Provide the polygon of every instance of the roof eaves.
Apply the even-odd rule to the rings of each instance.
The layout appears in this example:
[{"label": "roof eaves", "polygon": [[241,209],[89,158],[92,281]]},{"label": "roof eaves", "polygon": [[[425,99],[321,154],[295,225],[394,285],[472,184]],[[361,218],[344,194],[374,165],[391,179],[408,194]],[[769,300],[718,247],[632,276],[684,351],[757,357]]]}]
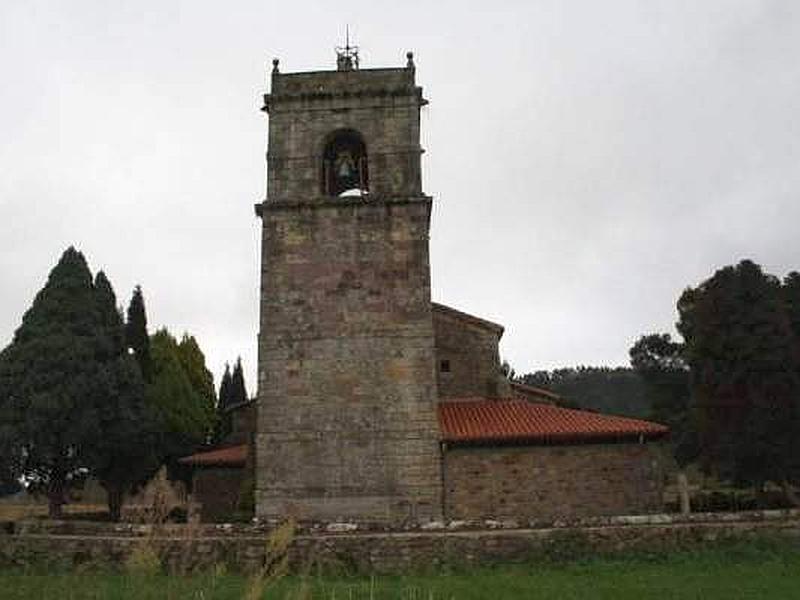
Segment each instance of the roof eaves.
[{"label": "roof eaves", "polygon": [[492,331],[496,333],[501,337],[505,329],[502,325],[487,320],[464,312],[443,304],[432,302],[432,309],[469,323]]}]

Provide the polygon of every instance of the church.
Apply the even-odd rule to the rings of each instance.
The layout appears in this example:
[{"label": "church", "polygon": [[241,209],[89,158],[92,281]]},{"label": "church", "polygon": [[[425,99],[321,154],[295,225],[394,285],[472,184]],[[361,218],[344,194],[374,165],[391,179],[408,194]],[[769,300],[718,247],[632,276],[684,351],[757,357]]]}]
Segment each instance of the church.
[{"label": "church", "polygon": [[255,206],[262,225],[258,391],[236,438],[225,447],[182,459],[195,468],[196,496],[201,503],[218,504],[223,480],[232,491],[243,481],[253,482],[255,517],[266,522],[291,516],[301,521],[369,523],[391,528],[445,521],[515,520],[523,523],[565,517],[656,512],[661,509],[663,478],[661,442],[668,434],[666,427],[645,421],[563,408],[553,393],[508,381],[501,372],[498,346],[503,326],[432,301],[429,244],[433,200],[421,187],[420,111],[428,103],[416,81],[414,57],[409,51],[404,67],[361,69],[356,49],[347,47],[337,52],[336,69],[283,74],[277,59],[273,61],[270,92],[264,96],[263,110],[269,117],[266,199]]}]

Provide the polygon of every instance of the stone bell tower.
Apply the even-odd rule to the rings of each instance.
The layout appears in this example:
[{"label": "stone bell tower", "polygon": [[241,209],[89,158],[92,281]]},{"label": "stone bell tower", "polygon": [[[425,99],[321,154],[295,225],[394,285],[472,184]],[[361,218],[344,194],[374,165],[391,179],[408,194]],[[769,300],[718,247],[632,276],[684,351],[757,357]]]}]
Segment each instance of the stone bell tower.
[{"label": "stone bell tower", "polygon": [[420,108],[426,103],[416,82],[412,53],[404,68],[360,69],[356,50],[349,46],[338,52],[337,70],[281,74],[275,59],[264,109],[269,115],[267,199],[255,207],[263,222],[256,456],[256,515],[264,520],[290,515],[300,519],[322,521],[348,520],[396,524],[441,518],[441,474],[438,438],[428,239],[432,199],[421,192]]}]

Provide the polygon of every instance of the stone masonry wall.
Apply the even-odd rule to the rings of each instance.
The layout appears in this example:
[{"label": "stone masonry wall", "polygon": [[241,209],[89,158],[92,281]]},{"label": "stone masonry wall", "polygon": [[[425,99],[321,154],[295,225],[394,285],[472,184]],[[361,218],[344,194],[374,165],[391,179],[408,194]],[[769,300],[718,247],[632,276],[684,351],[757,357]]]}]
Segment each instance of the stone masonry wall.
[{"label": "stone masonry wall", "polygon": [[[293,514],[300,519],[327,521],[346,519],[400,523],[441,517],[441,474],[435,406],[436,398],[428,242],[431,199],[422,195],[420,175],[419,111],[425,100],[416,84],[413,66],[406,68],[273,74],[271,94],[265,96],[265,110],[270,114],[267,200],[256,208],[263,219],[261,304],[261,327],[259,335],[258,430],[256,437],[256,516],[267,519]],[[324,147],[331,134],[343,129],[356,131],[366,146],[370,193],[362,197],[325,197],[322,183]]]},{"label": "stone masonry wall", "polygon": [[421,197],[420,144],[420,106],[424,104],[421,88],[415,85],[414,69],[363,69],[354,71],[272,74],[272,92],[265,99],[270,119],[268,160],[268,200],[295,203],[308,202],[322,196],[321,184],[324,144],[329,134],[339,129],[354,129],[364,138],[367,152],[371,195],[375,197]]},{"label": "stone masonry wall", "polygon": [[230,520],[239,507],[241,500],[243,482],[249,472],[246,468],[238,466],[232,467],[200,467],[196,469],[193,485],[193,495],[200,504],[200,516],[203,522],[214,522]]},{"label": "stone masonry wall", "polygon": [[256,428],[256,405],[253,401],[231,411],[231,424],[232,428],[231,432],[225,439],[225,444],[248,443],[251,441]]},{"label": "stone masonry wall", "polygon": [[[639,518],[617,519],[566,527],[534,529],[506,529],[466,531],[421,531],[394,533],[370,533],[295,535],[289,549],[290,567],[296,571],[307,574],[312,566],[335,572],[388,573],[439,570],[445,566],[461,567],[521,561],[533,562],[548,557],[561,558],[582,557],[639,551],[649,554],[691,548],[727,540],[746,539],[761,535],[782,535],[795,540],[800,537],[800,515],[795,511],[767,511],[747,514],[692,515],[688,518],[666,515]],[[51,562],[60,566],[99,563],[122,563],[131,552],[145,545],[156,550],[165,568],[172,572],[187,572],[198,569],[211,569],[222,563],[232,569],[250,572],[261,569],[265,562],[268,533],[244,527],[238,529],[225,525],[196,529],[191,526],[176,526],[152,533],[145,531],[125,531],[106,523],[86,531],[78,531],[73,521],[65,532],[23,525],[17,528],[0,526],[0,567],[42,566]]]},{"label": "stone masonry wall", "polygon": [[446,450],[444,459],[445,513],[447,519],[514,519],[522,521],[601,515],[654,513],[662,509],[662,448],[657,444],[618,443],[610,444],[511,447],[451,447]]},{"label": "stone masonry wall", "polygon": [[503,328],[488,328],[478,322],[471,322],[465,315],[440,305],[434,305],[433,316],[435,342],[437,383],[439,399],[477,397],[500,397],[510,395],[509,391],[503,387],[499,371],[500,362],[498,345]]},{"label": "stone masonry wall", "polygon": [[349,518],[398,522],[436,518],[441,515],[441,478],[436,416],[428,241],[429,200],[389,201],[338,199],[327,203],[292,207],[264,205],[264,221],[257,450],[257,516],[265,518],[294,514],[299,518],[331,521]]}]

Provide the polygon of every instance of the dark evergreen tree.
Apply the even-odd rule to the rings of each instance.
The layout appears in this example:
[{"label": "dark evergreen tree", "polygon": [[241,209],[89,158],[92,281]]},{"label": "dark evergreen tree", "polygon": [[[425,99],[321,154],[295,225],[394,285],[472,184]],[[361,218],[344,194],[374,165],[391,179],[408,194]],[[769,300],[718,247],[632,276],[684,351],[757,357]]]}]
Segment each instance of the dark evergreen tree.
[{"label": "dark evergreen tree", "polygon": [[692,404],[696,417],[702,462],[706,468],[738,484],[754,484],[759,491],[767,480],[785,484],[798,479],[798,441],[800,437],[800,384],[797,366],[797,341],[793,331],[786,295],[793,284],[782,287],[777,278],[764,273],[759,266],[750,261],[744,261],[735,267],[724,267],[695,289],[686,289],[678,303],[680,318],[678,328],[686,342],[685,357],[691,369]]},{"label": "dark evergreen tree", "polygon": [[[14,455],[15,449],[13,441],[11,425],[4,416],[7,407],[3,397],[0,397],[0,497],[16,493],[22,488],[19,482],[19,478],[20,472]],[[0,351],[0,365],[3,360],[2,354]]]},{"label": "dark evergreen tree", "polygon": [[134,290],[127,312],[127,321],[125,325],[125,337],[127,346],[132,349],[140,368],[145,381],[150,381],[152,377],[152,361],[150,353],[150,339],[148,335],[145,305],[141,288],[138,284]]},{"label": "dark evergreen tree", "polygon": [[[784,304],[793,336],[793,355],[796,375],[800,380],[800,272],[791,272],[785,277],[782,288]],[[796,484],[800,475],[800,436],[794,436],[793,441],[797,446],[788,452],[794,457],[788,467],[789,471],[794,474],[793,480]],[[795,505],[800,504],[800,500],[790,487],[786,486],[785,489],[791,500]],[[800,425],[794,430],[800,432]]]},{"label": "dark evergreen tree", "polygon": [[94,288],[90,271],[82,254],[70,246],[64,253],[26,313],[10,344],[0,355],[0,425],[5,439],[1,442],[16,462],[15,470],[23,473],[48,495],[50,517],[59,517],[70,483],[79,469],[85,466],[85,450],[87,435],[98,430],[97,416],[90,403],[97,381],[97,355],[106,352],[108,345],[97,319]]},{"label": "dark evergreen tree", "polygon": [[220,443],[232,432],[232,416],[228,408],[232,405],[232,377],[230,367],[226,362],[224,373],[220,385],[217,406],[217,420],[213,440],[214,443]]},{"label": "dark evergreen tree", "polygon": [[[11,399],[13,392],[13,382],[0,380],[0,486],[4,487],[11,482],[17,481],[21,474],[20,467],[19,447],[14,425]],[[5,371],[4,367],[10,346],[0,352],[0,379],[9,375]]]},{"label": "dark evergreen tree", "polygon": [[[796,272],[791,272],[785,277],[782,288],[782,293],[785,307],[794,338],[796,343],[800,346],[800,273]],[[796,355],[800,358],[800,350]]]},{"label": "dark evergreen tree", "polygon": [[185,332],[178,346],[178,353],[183,367],[195,392],[202,398],[202,403],[206,411],[213,412],[217,400],[212,373],[207,369],[204,356],[195,338]]},{"label": "dark evergreen tree", "polygon": [[210,442],[216,425],[216,413],[217,397],[212,374],[205,365],[205,358],[195,338],[185,332],[178,346],[179,356],[183,367],[195,392],[199,397],[208,423],[205,434],[205,442]]},{"label": "dark evergreen tree", "polygon": [[99,321],[105,330],[103,351],[94,397],[98,429],[87,443],[87,456],[92,472],[107,492],[110,517],[114,522],[120,519],[124,496],[134,492],[152,476],[159,466],[154,447],[156,423],[145,402],[145,386],[137,359],[127,352],[125,330],[122,318],[116,307],[116,299],[110,283],[101,271],[95,279],[95,285]]},{"label": "dark evergreen tree", "polygon": [[189,343],[182,350],[173,336],[165,329],[160,329],[150,338],[153,373],[152,381],[147,387],[148,404],[157,412],[159,427],[158,451],[162,461],[168,461],[190,453],[198,446],[207,442],[214,425],[214,399],[213,380],[209,381],[202,373],[205,368],[204,357],[195,343]]},{"label": "dark evergreen tree", "polygon": [[218,403],[218,409],[223,410],[228,408],[232,403],[231,397],[232,387],[232,377],[230,367],[228,363],[226,363],[219,390]]},{"label": "dark evergreen tree", "polygon": [[241,360],[239,356],[234,367],[231,379],[231,387],[230,406],[237,406],[246,403],[248,399],[246,389]]},{"label": "dark evergreen tree", "polygon": [[629,351],[632,366],[644,382],[651,401],[651,419],[670,426],[673,452],[679,464],[683,466],[695,459],[698,453],[696,434],[689,416],[689,401],[690,397],[689,378],[689,369],[683,357],[683,345],[672,340],[670,334],[649,334],[641,337]]}]

